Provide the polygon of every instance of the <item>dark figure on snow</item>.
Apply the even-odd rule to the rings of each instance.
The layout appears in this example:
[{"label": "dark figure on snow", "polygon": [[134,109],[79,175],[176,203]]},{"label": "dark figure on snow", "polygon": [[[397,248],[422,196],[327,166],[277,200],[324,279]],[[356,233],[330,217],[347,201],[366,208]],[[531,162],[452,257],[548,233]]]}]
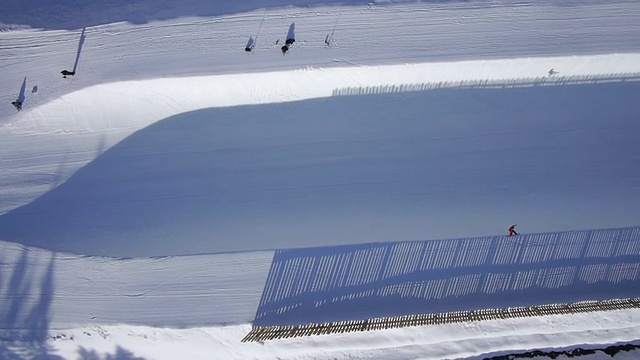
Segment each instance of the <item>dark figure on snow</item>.
[{"label": "dark figure on snow", "polygon": [[62,76],[63,74],[63,78],[66,78],[67,76],[71,76],[75,75],[75,72],[73,71],[63,70],[64,71],[61,71]]},{"label": "dark figure on snow", "polygon": [[509,236],[511,236],[518,235],[518,234],[515,229],[516,225],[515,224],[513,225],[509,228]]},{"label": "dark figure on snow", "polygon": [[14,105],[19,112],[22,108],[22,102],[19,100],[17,100],[13,102],[12,101],[12,105]]},{"label": "dark figure on snow", "polygon": [[286,45],[292,45],[295,41],[296,40],[292,38],[288,38],[287,40],[286,38]]},{"label": "dark figure on snow", "polygon": [[289,46],[287,45],[285,45],[281,47],[281,50],[284,56],[288,51],[289,49]]},{"label": "dark figure on snow", "polygon": [[255,45],[255,41],[253,37],[251,36],[248,41],[245,48],[245,52],[251,52],[253,48]]}]

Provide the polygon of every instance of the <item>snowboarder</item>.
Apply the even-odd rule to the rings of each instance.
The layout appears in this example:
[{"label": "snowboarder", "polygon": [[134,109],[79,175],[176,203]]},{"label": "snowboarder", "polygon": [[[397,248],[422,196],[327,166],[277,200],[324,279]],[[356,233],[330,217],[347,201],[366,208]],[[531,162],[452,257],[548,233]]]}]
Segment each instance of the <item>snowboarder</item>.
[{"label": "snowboarder", "polygon": [[18,111],[22,110],[22,101],[20,101],[19,99],[15,101],[11,103],[11,104],[15,106],[17,110]]},{"label": "snowboarder", "polygon": [[255,45],[255,41],[253,37],[250,37],[246,45],[245,50],[247,52],[251,52]]},{"label": "snowboarder", "polygon": [[549,70],[548,75],[551,76],[558,74],[558,72],[553,69],[555,68],[553,68]]},{"label": "snowboarder", "polygon": [[516,225],[515,224],[513,225],[509,228],[509,236],[511,236],[518,235],[518,234],[515,229]]},{"label": "snowboarder", "polygon": [[73,71],[63,70],[64,71],[61,71],[62,76],[63,74],[63,78],[66,78],[68,76],[73,76],[75,75],[75,71]]},{"label": "snowboarder", "polygon": [[284,46],[281,47],[282,54],[285,55],[290,49],[293,45],[295,41],[295,23],[292,23],[289,28],[287,36],[285,42]]}]

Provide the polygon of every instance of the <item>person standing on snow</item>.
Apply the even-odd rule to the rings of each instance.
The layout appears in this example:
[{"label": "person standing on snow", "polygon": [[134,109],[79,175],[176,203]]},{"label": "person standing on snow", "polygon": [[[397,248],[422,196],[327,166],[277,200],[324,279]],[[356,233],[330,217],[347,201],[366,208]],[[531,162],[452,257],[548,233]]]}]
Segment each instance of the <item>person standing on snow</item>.
[{"label": "person standing on snow", "polygon": [[509,228],[509,236],[511,236],[518,235],[518,234],[515,229],[516,225],[515,224],[513,225]]}]

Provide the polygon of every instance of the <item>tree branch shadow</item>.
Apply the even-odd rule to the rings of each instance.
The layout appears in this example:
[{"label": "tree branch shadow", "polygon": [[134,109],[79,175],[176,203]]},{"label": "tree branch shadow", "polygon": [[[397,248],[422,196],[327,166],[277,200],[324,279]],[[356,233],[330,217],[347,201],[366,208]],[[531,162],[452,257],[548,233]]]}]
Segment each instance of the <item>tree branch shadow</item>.
[{"label": "tree branch shadow", "polygon": [[[54,279],[55,253],[50,257],[44,274],[38,274],[39,258],[31,256],[28,248],[22,248],[17,260],[12,261],[6,254],[0,260],[0,285],[5,274],[11,272],[8,284],[4,291],[0,292],[0,324],[2,324],[0,331],[0,359],[63,359],[51,353],[53,349],[46,342],[49,335],[50,311],[55,289]],[[36,287],[39,280],[40,286]]]},{"label": "tree branch shadow", "polygon": [[106,354],[102,356],[94,350],[89,350],[82,347],[78,350],[79,359],[82,360],[144,360],[144,358],[135,356],[133,353],[119,346],[118,346],[114,354]]}]

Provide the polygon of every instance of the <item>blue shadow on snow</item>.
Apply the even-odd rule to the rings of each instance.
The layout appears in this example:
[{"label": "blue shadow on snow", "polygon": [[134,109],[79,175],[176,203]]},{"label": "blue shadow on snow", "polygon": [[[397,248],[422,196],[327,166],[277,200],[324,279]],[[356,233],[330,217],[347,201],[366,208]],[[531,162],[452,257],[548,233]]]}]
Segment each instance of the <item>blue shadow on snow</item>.
[{"label": "blue shadow on snow", "polygon": [[[425,91],[410,84],[399,89],[373,89],[374,95],[340,96],[286,103],[204,109],[167,118],[139,131],[110,148],[59,185],[28,204],[0,216],[0,239],[59,252],[118,257],[175,255],[342,245],[399,240],[456,238],[497,233],[505,222],[522,224],[541,233],[567,229],[616,228],[638,225],[640,133],[637,121],[640,82],[630,73],[612,83],[590,83],[568,86],[537,86],[495,89],[496,83],[471,84],[473,89],[448,88]],[[347,94],[369,93],[370,89],[352,89]],[[57,185],[61,180],[54,177],[50,183]]]},{"label": "blue shadow on snow", "polygon": [[[239,1],[190,0],[177,3],[154,0],[119,0],[97,1],[59,0],[54,2],[43,0],[33,0],[28,2],[28,11],[25,11],[25,3],[14,0],[10,0],[4,3],[0,14],[0,24],[17,25],[26,25],[34,28],[71,30],[85,27],[126,21],[135,24],[144,24],[152,21],[194,16],[205,17],[222,16],[253,11],[266,8],[273,9],[287,7],[341,6],[360,6],[365,7],[373,2],[366,0],[271,0],[267,2]],[[431,3],[447,3],[466,2],[466,0],[422,0]],[[571,6],[572,4],[564,2],[557,6]],[[384,2],[375,5],[384,7]]]},{"label": "blue shadow on snow", "polygon": [[[54,297],[54,281],[55,255],[52,256],[43,275],[36,273],[36,265],[27,248],[22,248],[15,262],[9,260],[9,256],[5,253],[0,253],[0,359],[62,359],[61,357],[51,354],[52,350],[46,342],[49,336],[50,310]],[[9,280],[5,287],[5,279]]]},{"label": "blue shadow on snow", "polygon": [[253,326],[296,325],[466,310],[536,305],[640,296],[640,227],[521,235],[515,237],[497,236],[448,240],[364,244],[358,245],[282,250],[276,251],[256,315]]}]

